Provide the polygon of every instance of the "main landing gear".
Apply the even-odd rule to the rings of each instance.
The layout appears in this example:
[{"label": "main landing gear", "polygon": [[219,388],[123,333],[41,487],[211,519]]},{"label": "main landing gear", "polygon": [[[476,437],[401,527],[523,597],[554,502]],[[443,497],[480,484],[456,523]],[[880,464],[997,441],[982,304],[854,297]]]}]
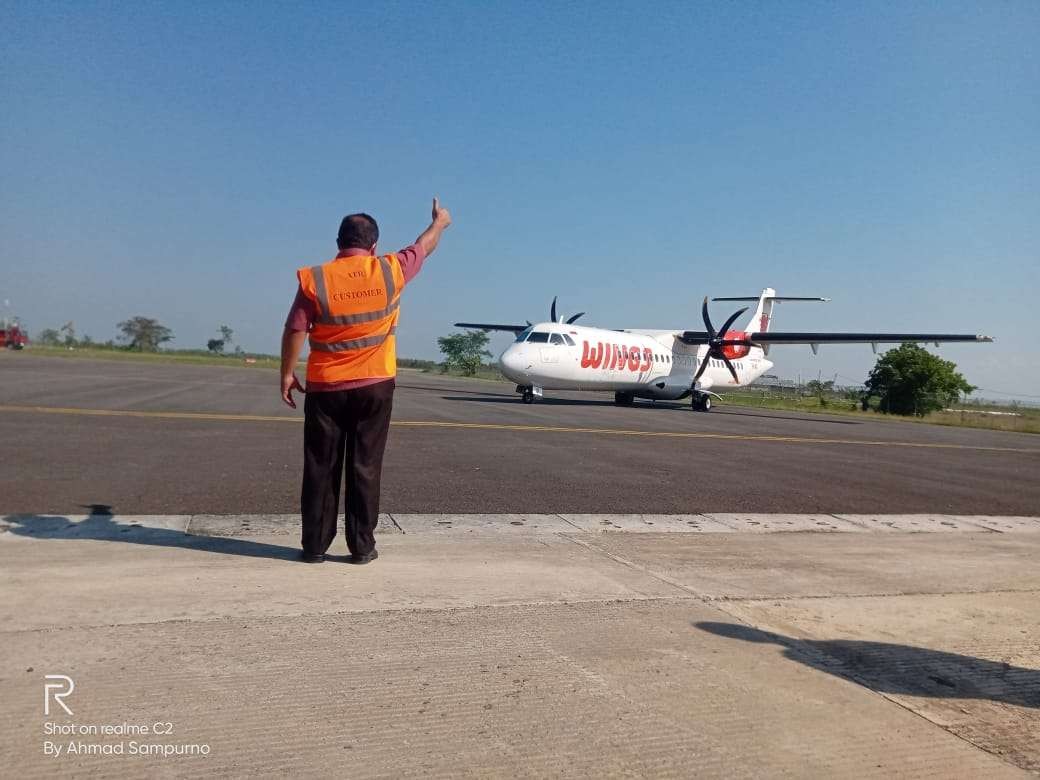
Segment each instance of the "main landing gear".
[{"label": "main landing gear", "polygon": [[628,392],[615,392],[615,404],[619,406],[628,407],[633,405],[634,401],[634,393]]},{"label": "main landing gear", "polygon": [[712,404],[710,395],[703,393],[694,393],[691,398],[691,407],[694,411],[707,412],[711,410]]}]

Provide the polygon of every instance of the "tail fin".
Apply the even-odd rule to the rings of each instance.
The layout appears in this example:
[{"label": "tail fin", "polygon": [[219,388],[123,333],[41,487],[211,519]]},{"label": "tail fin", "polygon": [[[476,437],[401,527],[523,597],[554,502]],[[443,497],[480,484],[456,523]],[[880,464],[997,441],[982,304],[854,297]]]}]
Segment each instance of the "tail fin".
[{"label": "tail fin", "polygon": [[744,329],[748,334],[769,332],[773,317],[772,313],[774,302],[781,301],[829,301],[829,298],[817,297],[800,297],[778,296],[773,288],[765,288],[759,297],[718,297],[711,300],[716,301],[757,301],[758,305],[754,313]]},{"label": "tail fin", "polygon": [[756,309],[745,330],[750,333],[763,333],[768,332],[772,321],[772,312],[775,299],[775,290],[772,288],[765,288],[758,300],[758,304]]}]

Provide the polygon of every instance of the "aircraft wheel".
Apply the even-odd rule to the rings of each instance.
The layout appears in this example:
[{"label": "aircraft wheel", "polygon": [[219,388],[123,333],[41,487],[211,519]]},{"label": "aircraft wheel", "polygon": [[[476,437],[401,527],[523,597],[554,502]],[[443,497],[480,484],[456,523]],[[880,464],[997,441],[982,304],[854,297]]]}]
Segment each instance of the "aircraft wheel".
[{"label": "aircraft wheel", "polygon": [[534,401],[534,392],[530,389],[524,389],[522,396],[522,400],[524,404],[532,404]]},{"label": "aircraft wheel", "polygon": [[710,396],[704,395],[701,404],[701,411],[706,412],[710,411],[712,407],[712,401]]},{"label": "aircraft wheel", "polygon": [[632,406],[634,402],[634,393],[619,392],[615,392],[615,404],[619,406]]}]

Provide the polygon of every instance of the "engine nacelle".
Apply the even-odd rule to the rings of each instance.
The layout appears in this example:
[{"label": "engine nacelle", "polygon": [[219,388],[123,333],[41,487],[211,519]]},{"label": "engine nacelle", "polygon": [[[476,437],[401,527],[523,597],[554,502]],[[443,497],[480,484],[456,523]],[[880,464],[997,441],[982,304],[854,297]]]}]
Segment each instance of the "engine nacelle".
[{"label": "engine nacelle", "polygon": [[690,391],[689,385],[685,383],[679,384],[662,381],[651,384],[634,392],[637,397],[656,400],[679,400],[689,395]]}]

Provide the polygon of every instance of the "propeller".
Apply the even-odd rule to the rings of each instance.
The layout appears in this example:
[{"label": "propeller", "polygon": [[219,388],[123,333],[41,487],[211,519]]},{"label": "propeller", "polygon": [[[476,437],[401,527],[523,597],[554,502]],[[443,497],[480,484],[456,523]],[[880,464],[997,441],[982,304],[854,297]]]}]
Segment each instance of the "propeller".
[{"label": "propeller", "polygon": [[[487,331],[504,331],[518,334],[533,326],[531,320],[526,320],[526,325],[478,323],[463,322],[455,323],[456,327],[476,329]],[[550,308],[550,313],[551,321],[555,324],[559,324],[564,322],[563,316],[558,316],[557,307],[557,297],[554,297]],[[585,312],[580,312],[566,319],[566,324],[572,324],[581,317],[584,316]]]},{"label": "propeller", "polygon": [[[550,320],[554,323],[559,323],[563,322],[562,316],[557,316],[557,296],[554,296],[550,309]],[[585,312],[580,312],[580,313],[573,315],[566,320],[566,324],[572,324],[581,317],[584,316]]]},{"label": "propeller", "polygon": [[708,348],[706,355],[693,378],[694,385],[706,370],[709,364],[709,360],[714,358],[720,360],[725,364],[735,381],[739,383],[739,378],[734,367],[729,359],[725,354],[724,348],[730,346],[756,346],[748,339],[726,339],[725,336],[736,319],[746,312],[748,307],[742,308],[731,315],[726,321],[720,330],[716,331],[711,322],[708,310],[708,298],[705,296],[702,308],[702,315],[706,328],[708,338],[707,342]]}]

